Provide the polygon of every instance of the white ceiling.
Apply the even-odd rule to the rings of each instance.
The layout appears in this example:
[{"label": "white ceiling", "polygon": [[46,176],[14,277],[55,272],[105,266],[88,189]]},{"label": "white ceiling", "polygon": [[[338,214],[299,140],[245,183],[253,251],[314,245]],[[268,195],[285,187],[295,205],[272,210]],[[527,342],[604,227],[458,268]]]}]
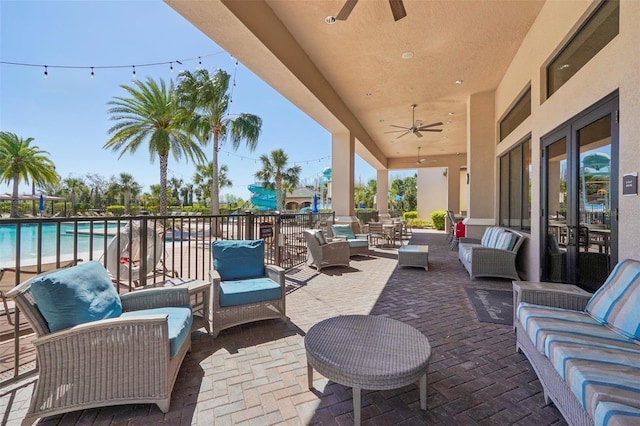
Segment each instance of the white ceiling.
[{"label": "white ceiling", "polygon": [[[407,16],[394,22],[388,0],[360,0],[346,21],[338,21],[331,25],[325,23],[325,17],[338,14],[345,0],[215,0],[211,1],[165,0],[170,5],[221,46],[326,128],[334,132],[342,126],[348,128],[358,139],[357,153],[375,166],[385,166],[389,158],[415,158],[418,145],[425,157],[467,152],[466,103],[469,95],[495,89],[544,3],[544,0],[403,0]],[[396,140],[398,133],[389,134],[391,124],[410,127],[412,123],[411,104],[417,104],[415,118],[425,124],[443,121],[442,132],[425,132],[421,139],[410,133]],[[413,58],[402,59],[404,52],[413,52]]]}]

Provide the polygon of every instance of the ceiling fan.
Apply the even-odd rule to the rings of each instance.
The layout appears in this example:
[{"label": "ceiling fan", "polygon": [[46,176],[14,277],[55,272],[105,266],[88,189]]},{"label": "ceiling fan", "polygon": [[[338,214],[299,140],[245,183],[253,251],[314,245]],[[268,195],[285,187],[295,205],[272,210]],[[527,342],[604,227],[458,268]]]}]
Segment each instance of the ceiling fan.
[{"label": "ceiling fan", "polygon": [[420,153],[421,147],[418,147],[418,154],[416,160],[411,162],[417,164],[415,165],[419,165],[427,163],[435,163],[438,161],[436,160],[426,160],[425,158],[421,158],[420,155]]},{"label": "ceiling fan", "polygon": [[403,130],[396,130],[385,132],[386,133],[403,133],[398,136],[394,139],[398,139],[409,133],[415,134],[414,135],[419,138],[421,138],[424,136],[420,132],[442,132],[442,129],[432,129],[431,127],[439,126],[443,124],[442,122],[433,123],[426,125],[422,125],[420,120],[415,121],[415,112],[416,104],[412,104],[412,123],[413,123],[411,127],[407,127],[395,125],[389,125],[392,127],[399,128]]},{"label": "ceiling fan", "polygon": [[[399,20],[406,16],[406,12],[402,0],[389,0],[389,2],[395,22]],[[359,0],[346,0],[344,5],[336,17],[337,20],[346,20],[355,6]]]}]

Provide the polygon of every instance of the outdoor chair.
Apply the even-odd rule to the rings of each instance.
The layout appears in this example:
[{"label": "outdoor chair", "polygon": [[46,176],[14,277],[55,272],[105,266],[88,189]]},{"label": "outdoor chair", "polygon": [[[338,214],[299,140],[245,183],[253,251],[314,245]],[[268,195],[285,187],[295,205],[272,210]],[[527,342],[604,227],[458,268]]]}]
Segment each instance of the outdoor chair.
[{"label": "outdoor chair", "polygon": [[31,424],[38,418],[74,411],[105,406],[131,404],[156,404],[165,414],[169,409],[172,390],[182,361],[191,347],[191,327],[193,319],[187,287],[159,288],[118,295],[105,268],[98,261],[90,261],[65,269],[59,269],[39,275],[24,282],[10,291],[8,295],[25,315],[36,335],[33,341],[36,351],[39,374],[24,423]]},{"label": "outdoor chair", "polygon": [[210,278],[213,285],[212,307],[213,337],[217,337],[220,331],[238,325],[262,320],[279,318],[287,322],[285,298],[286,293],[284,269],[274,265],[265,265],[264,260],[265,247],[263,239],[258,240],[219,240],[212,243],[211,248],[213,268],[210,272]]},{"label": "outdoor chair", "polygon": [[359,255],[364,255],[369,256],[369,234],[355,234],[351,224],[333,224],[331,227],[333,238],[338,239],[343,239],[348,242],[350,251],[350,256]]},{"label": "outdoor chair", "polygon": [[323,268],[333,266],[349,266],[350,258],[350,249],[347,240],[336,240],[328,241],[323,231],[307,229],[303,231],[304,236],[307,244],[308,252],[307,264],[314,267],[319,271]]}]

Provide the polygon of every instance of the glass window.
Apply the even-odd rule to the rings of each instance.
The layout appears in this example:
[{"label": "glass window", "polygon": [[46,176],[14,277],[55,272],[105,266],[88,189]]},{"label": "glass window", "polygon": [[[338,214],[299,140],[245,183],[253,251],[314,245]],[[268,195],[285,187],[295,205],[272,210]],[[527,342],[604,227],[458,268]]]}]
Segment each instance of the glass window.
[{"label": "glass window", "polygon": [[528,117],[531,115],[531,90],[529,87],[526,91],[506,115],[500,123],[500,142],[507,136],[520,124]]},{"label": "glass window", "polygon": [[500,158],[500,212],[499,223],[503,226],[517,229],[526,230],[530,229],[531,217],[531,175],[532,171],[531,158],[531,138],[527,139],[502,156]]},{"label": "glass window", "polygon": [[619,0],[606,0],[591,16],[575,35],[560,52],[554,60],[547,66],[547,97],[551,96],[619,33]]}]

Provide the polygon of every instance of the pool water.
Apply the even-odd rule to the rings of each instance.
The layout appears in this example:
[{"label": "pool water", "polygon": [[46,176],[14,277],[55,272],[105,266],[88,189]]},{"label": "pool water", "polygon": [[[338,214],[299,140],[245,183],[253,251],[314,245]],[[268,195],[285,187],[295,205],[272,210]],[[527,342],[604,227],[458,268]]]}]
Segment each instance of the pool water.
[{"label": "pool water", "polygon": [[[38,238],[38,223],[20,224],[20,265],[31,265],[37,263]],[[15,266],[16,250],[16,225],[0,225],[0,266]],[[42,223],[42,262],[54,261],[57,254],[56,242],[59,238],[56,223]],[[60,259],[71,259],[74,252],[74,225],[70,223],[61,223],[59,236],[60,244]],[[90,230],[90,223],[78,223],[77,252],[80,254],[89,252]],[[104,250],[104,223],[95,223],[93,229],[93,244],[94,258]],[[107,238],[111,239],[117,228],[117,224],[110,222],[107,226]]]}]

